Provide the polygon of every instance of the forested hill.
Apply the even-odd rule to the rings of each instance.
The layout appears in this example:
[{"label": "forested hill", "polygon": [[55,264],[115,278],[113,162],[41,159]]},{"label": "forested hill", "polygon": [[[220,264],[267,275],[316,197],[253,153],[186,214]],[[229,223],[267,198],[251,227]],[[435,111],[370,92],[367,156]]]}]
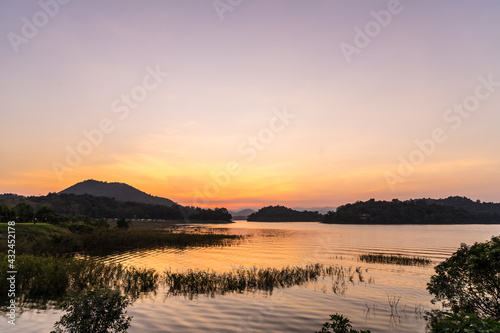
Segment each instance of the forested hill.
[{"label": "forested hill", "polygon": [[87,194],[82,195],[50,193],[46,196],[39,196],[25,197],[8,195],[0,197],[0,221],[15,220],[19,222],[32,222],[36,217],[38,221],[46,221],[52,223],[73,220],[81,220],[85,218],[115,218],[138,219],[185,220],[186,218],[192,221],[210,221],[231,222],[231,215],[225,208],[205,209],[194,207],[185,207],[178,205],[167,206],[163,205],[156,205],[134,202],[120,202],[113,198],[95,196]]},{"label": "forested hill", "polygon": [[500,203],[482,202],[478,200],[474,201],[466,197],[455,196],[451,196],[444,199],[424,199],[428,203],[449,206],[456,208],[462,208],[472,213],[489,213],[500,214]]},{"label": "forested hill", "polygon": [[323,215],[317,212],[303,211],[303,212],[294,210],[283,206],[269,206],[260,209],[256,212],[249,215],[247,219],[248,221],[267,222],[317,222],[322,221]]},{"label": "forested hill", "polygon": [[165,198],[150,195],[131,186],[124,183],[99,181],[90,179],[76,184],[58,193],[61,194],[74,194],[78,195],[89,194],[95,196],[113,198],[121,202],[133,202],[157,205],[171,206],[175,204],[172,200]]},{"label": "forested hill", "polygon": [[357,202],[353,204],[348,204],[338,207],[336,212],[330,212],[325,215],[323,222],[327,223],[344,224],[500,224],[500,214],[486,212],[474,213],[463,208],[457,208],[450,206],[440,204],[430,203],[425,199],[402,201],[395,199],[391,201],[376,201],[372,199],[365,202]]}]

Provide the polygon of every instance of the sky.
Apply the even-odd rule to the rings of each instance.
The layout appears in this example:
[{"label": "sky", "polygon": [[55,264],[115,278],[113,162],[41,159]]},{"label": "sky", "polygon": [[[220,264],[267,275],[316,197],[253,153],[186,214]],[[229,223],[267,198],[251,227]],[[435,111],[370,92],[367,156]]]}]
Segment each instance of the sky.
[{"label": "sky", "polygon": [[61,190],[86,179],[126,183],[151,194],[166,197],[184,205],[236,208],[281,204],[292,207],[333,206],[372,198],[383,200],[461,195],[484,201],[500,202],[500,14],[500,2],[495,0],[391,1],[289,0],[201,0],[132,1],[62,0],[18,1],[1,0],[0,5],[0,193],[43,195]]}]

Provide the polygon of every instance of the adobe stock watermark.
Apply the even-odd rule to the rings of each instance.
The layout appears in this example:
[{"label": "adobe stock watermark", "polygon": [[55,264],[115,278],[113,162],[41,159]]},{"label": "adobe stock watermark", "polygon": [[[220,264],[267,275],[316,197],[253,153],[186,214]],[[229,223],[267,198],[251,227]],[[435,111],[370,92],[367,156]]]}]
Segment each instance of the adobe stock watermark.
[{"label": "adobe stock watermark", "polygon": [[[272,142],[277,134],[283,131],[292,121],[297,116],[288,112],[285,108],[273,110],[273,115],[266,126],[262,128],[253,136],[249,136],[238,145],[237,150],[243,161],[249,163],[255,160],[259,152],[265,150]],[[196,188],[194,190],[195,198],[194,196],[193,205],[197,205],[199,203],[208,204],[210,200],[218,196],[225,187],[229,186],[232,178],[239,175],[243,170],[241,159],[233,160],[227,162],[224,167],[218,170],[213,170],[209,172],[211,180],[204,185],[202,189]]]},{"label": "adobe stock watermark", "polygon": [[36,37],[41,29],[44,27],[59,13],[61,4],[62,5],[68,4],[71,0],[40,0],[38,3],[40,10],[33,14],[31,18],[24,16],[21,18],[22,24],[19,34],[12,32],[8,32],[7,37],[13,50],[17,55],[20,51],[20,46],[24,44],[28,44],[30,40]]},{"label": "adobe stock watermark", "polygon": [[[405,181],[405,179],[413,175],[417,167],[423,164],[427,158],[436,152],[438,145],[444,143],[448,138],[447,131],[442,127],[436,127],[431,132],[430,136],[422,140],[414,140],[416,148],[409,153],[406,157],[401,155],[399,157],[400,162],[396,172],[386,171],[384,175],[387,184],[393,193],[396,189],[396,185]],[[469,95],[463,99],[462,103],[454,105],[443,113],[443,121],[450,126],[451,130],[458,130],[462,125],[464,120],[470,117],[480,106],[481,102],[488,100],[500,85],[500,82],[495,82],[491,74],[486,78],[480,75],[478,78],[479,83],[476,87],[473,94]]]},{"label": "adobe stock watermark", "polygon": [[[68,145],[65,147],[66,153],[65,158],[63,162],[55,161],[52,162],[52,168],[59,181],[63,181],[63,175],[68,172],[77,167],[83,162],[84,158],[92,153],[93,149],[103,143],[105,135],[112,133],[115,130],[117,121],[109,117],[104,117],[98,122],[97,126],[89,130],[83,129],[81,133],[83,137],[76,145],[72,146]],[[136,109],[149,95],[153,90],[157,89],[168,75],[168,72],[163,72],[158,64],[154,69],[149,66],[145,68],[146,73],[143,77],[141,84],[132,87],[128,93],[123,93],[112,101],[110,105],[111,112],[116,114],[119,120],[124,120],[128,118],[131,110]]]},{"label": "adobe stock watermark", "polygon": [[404,10],[400,0],[389,0],[387,4],[387,8],[378,11],[372,10],[370,13],[373,19],[369,21],[364,25],[363,29],[358,26],[354,26],[354,35],[352,43],[344,42],[340,43],[340,49],[349,65],[352,61],[352,56],[355,54],[360,54],[362,50],[369,46],[373,39],[380,35],[383,29],[388,27],[395,15],[399,14]]},{"label": "adobe stock watermark", "polygon": [[220,20],[223,21],[225,20],[224,16],[227,12],[231,12],[244,1],[242,0],[214,0],[212,4]]}]

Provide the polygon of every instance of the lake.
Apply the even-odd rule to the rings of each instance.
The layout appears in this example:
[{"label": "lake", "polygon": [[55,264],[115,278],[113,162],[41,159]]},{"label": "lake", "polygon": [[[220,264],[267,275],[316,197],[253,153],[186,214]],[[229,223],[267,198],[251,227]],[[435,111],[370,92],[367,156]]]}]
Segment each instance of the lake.
[{"label": "lake", "polygon": [[[165,289],[160,288],[156,295],[145,295],[126,310],[133,316],[130,332],[313,332],[319,330],[330,314],[341,313],[350,319],[355,329],[369,329],[373,332],[424,332],[426,323],[422,316],[423,312],[437,306],[430,303],[431,297],[425,289],[433,270],[433,266],[448,257],[463,243],[471,244],[477,241],[485,241],[500,233],[500,226],[488,225],[371,225],[329,225],[317,223],[266,223],[238,221],[228,225],[205,225],[200,228],[249,236],[232,246],[222,247],[134,251],[102,257],[103,261],[116,262],[139,267],[156,268],[160,273],[167,269],[182,271],[189,269],[212,269],[217,272],[223,272],[240,267],[268,267],[303,266],[314,263],[355,268],[360,267],[364,280],[346,281],[344,290],[335,289],[330,276],[304,285],[274,290],[271,294],[263,292],[230,293],[213,297],[201,295],[192,298],[183,296],[170,296]],[[8,325],[5,316],[0,324],[0,332],[49,332],[61,315],[61,310],[32,310],[23,312],[14,326]],[[431,266],[426,267],[374,264],[358,261],[359,254],[371,252],[424,257],[434,261]],[[399,300],[398,305],[391,308],[389,301]]]}]

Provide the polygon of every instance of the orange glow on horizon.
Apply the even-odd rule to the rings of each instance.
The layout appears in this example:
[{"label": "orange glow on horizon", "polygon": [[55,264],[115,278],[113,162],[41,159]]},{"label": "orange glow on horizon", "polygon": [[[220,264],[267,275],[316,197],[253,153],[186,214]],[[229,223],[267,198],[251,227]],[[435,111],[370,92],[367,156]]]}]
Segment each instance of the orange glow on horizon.
[{"label": "orange glow on horizon", "polygon": [[[209,172],[194,168],[185,168],[192,176],[182,173],[180,169],[166,167],[155,160],[149,160],[150,166],[141,169],[138,165],[142,161],[122,160],[116,163],[98,167],[84,166],[76,169],[65,177],[63,182],[54,182],[54,174],[48,170],[18,173],[13,179],[7,178],[2,180],[3,188],[2,193],[10,192],[25,195],[44,195],[50,192],[58,192],[78,182],[88,179],[126,183],[148,194],[168,198],[183,205],[191,205],[208,208],[223,207],[234,209],[249,207],[258,208],[269,205],[299,206],[304,207],[337,206],[351,202],[374,198],[378,200],[405,199],[427,197],[446,197],[452,195],[462,195],[488,202],[488,198],[476,197],[474,189],[479,193],[481,186],[488,186],[488,181],[479,174],[473,174],[472,170],[489,165],[489,160],[474,160],[460,161],[460,168],[456,168],[457,162],[435,163],[419,167],[413,176],[405,179],[398,187],[397,192],[391,192],[382,176],[387,166],[357,168],[338,175],[330,174],[326,177],[320,176],[328,172],[319,172],[309,178],[301,177],[300,170],[289,169],[285,172],[271,176],[262,172],[258,169],[249,169],[237,176],[231,177],[224,183],[211,177]],[[474,191],[465,194],[454,180],[461,177],[466,185]],[[169,169],[170,174],[157,171]]]}]

